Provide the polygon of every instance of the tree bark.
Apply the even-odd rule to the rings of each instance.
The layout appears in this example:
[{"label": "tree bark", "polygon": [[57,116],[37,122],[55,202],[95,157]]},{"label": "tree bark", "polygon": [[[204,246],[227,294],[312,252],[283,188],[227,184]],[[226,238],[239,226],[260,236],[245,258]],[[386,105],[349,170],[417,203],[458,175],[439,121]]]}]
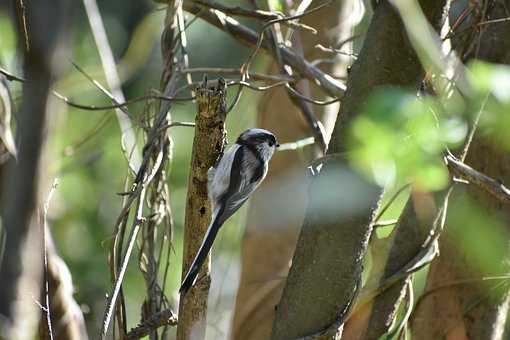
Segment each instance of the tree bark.
[{"label": "tree bark", "polygon": [[[276,152],[272,160],[267,177],[251,198],[248,212],[246,228],[241,247],[241,276],[237,296],[231,335],[231,339],[257,340],[270,338],[276,305],[279,301],[304,215],[307,200],[306,191],[309,181],[304,170],[314,156],[312,147],[295,151]],[[258,112],[258,125],[274,132],[280,143],[297,141],[312,135],[312,131],[284,88],[277,88],[264,94],[259,103]],[[300,33],[304,56],[308,61],[328,58],[332,56],[314,47],[318,44],[326,46],[333,45],[332,36],[339,41],[348,38],[351,32],[344,26],[339,28],[339,24],[349,25],[348,14],[352,13],[352,2],[343,1],[332,4],[327,11],[319,11],[303,18],[302,23],[314,26],[318,31],[318,35],[302,32],[294,32],[295,37]],[[323,123],[326,131],[326,138],[330,135],[338,107],[316,107],[310,107]],[[299,91],[313,98],[320,98],[324,93],[316,87],[310,85],[309,80],[302,80],[297,85]],[[328,64],[321,68],[329,74],[341,66]],[[270,73],[278,73],[281,69],[276,65],[270,65]]]},{"label": "tree bark", "polygon": [[[287,339],[318,334],[325,339],[337,339],[342,335],[341,327],[353,301],[360,284],[363,258],[372,229],[373,213],[378,204],[382,190],[369,182],[360,174],[349,169],[344,158],[347,147],[346,138],[350,123],[359,113],[361,107],[375,87],[385,85],[404,86],[416,88],[422,77],[423,71],[419,61],[405,34],[405,29],[396,11],[387,2],[382,1],[377,6],[361,51],[350,72],[347,89],[339,113],[328,152],[331,157],[325,161],[320,174],[314,177],[310,189],[310,201],[287,282],[276,315],[273,331],[273,339]],[[445,1],[422,1],[422,7],[427,17],[434,25],[441,16]]]},{"label": "tree bark", "polygon": [[[23,86],[23,97],[17,123],[18,159],[10,158],[3,183],[2,214],[2,222],[6,235],[5,249],[0,270],[0,326],[6,339],[23,339],[32,337],[36,330],[39,310],[30,298],[30,294],[39,295],[41,259],[39,255],[37,237],[38,232],[35,212],[38,205],[41,180],[42,153],[46,138],[46,122],[51,109],[48,102],[51,87],[57,71],[55,58],[57,54],[61,30],[65,15],[63,3],[59,1],[35,1],[27,3],[19,2],[17,20],[19,29],[20,45],[24,50],[24,78],[29,79]],[[23,282],[35,291],[20,291],[20,286]],[[30,233],[34,244],[27,245],[27,237]],[[35,249],[37,255],[32,254]]]},{"label": "tree bark", "polygon": [[[509,303],[508,289],[506,285],[501,286],[499,281],[480,281],[482,277],[506,275],[508,271],[510,228],[510,211],[509,207],[473,185],[468,185],[467,188],[457,188],[450,199],[451,205],[448,212],[446,228],[440,239],[440,255],[431,265],[425,290],[426,295],[416,309],[412,319],[413,339],[449,338],[454,339],[502,339]],[[510,154],[488,136],[479,131],[473,140],[465,162],[479,171],[505,183],[510,183]],[[477,58],[488,62],[510,64],[510,21],[484,26],[478,39],[479,45],[469,51],[466,57],[470,59]],[[476,230],[470,229],[469,214],[465,215],[468,202],[474,203],[485,216],[498,218],[505,228],[499,229],[497,223],[482,223],[476,226]],[[491,20],[501,18],[508,18],[509,0],[489,2],[487,16],[481,20]],[[462,242],[470,231],[476,235],[468,244]],[[483,261],[481,267],[480,250],[486,254],[488,262]],[[498,233],[499,237],[493,240],[486,237],[492,233]],[[466,280],[465,284],[453,284]],[[449,286],[441,289],[437,287]]]},{"label": "tree bark", "polygon": [[[224,82],[220,82],[216,89],[208,88],[206,83],[196,91],[198,110],[195,122],[195,134],[192,152],[185,217],[182,276],[184,278],[202,242],[211,219],[211,205],[208,198],[207,185],[208,181],[207,174],[209,168],[214,165],[223,152],[225,141],[225,102],[226,90]],[[179,319],[177,333],[177,340],[202,339],[205,335],[205,322],[207,311],[207,303],[210,284],[210,254],[201,269],[196,283],[181,300],[179,306]]]}]

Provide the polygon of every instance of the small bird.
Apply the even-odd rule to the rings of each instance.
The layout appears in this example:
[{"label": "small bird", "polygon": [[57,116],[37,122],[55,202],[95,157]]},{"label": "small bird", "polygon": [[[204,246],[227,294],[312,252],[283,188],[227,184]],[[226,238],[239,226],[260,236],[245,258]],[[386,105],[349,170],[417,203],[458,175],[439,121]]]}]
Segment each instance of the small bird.
[{"label": "small bird", "polygon": [[235,144],[228,149],[215,166],[210,168],[208,172],[208,193],[212,208],[212,218],[203,241],[195,258],[187,274],[182,282],[179,292],[183,297],[196,282],[199,271],[211,248],[218,231],[225,221],[239,209],[264,179],[268,170],[268,164],[275,150],[279,145],[274,134],[264,129],[248,129],[239,136]]}]

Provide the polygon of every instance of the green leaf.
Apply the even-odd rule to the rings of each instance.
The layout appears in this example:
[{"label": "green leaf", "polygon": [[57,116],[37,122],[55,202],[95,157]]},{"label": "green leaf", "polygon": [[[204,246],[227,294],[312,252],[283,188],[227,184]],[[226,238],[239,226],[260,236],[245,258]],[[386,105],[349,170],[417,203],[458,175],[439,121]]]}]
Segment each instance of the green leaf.
[{"label": "green leaf", "polygon": [[362,110],[362,114],[353,122],[350,133],[350,146],[352,151],[349,155],[351,163],[359,168],[380,185],[391,185],[399,180],[413,181],[421,190],[440,190],[448,184],[448,172],[442,160],[442,152],[446,146],[460,143],[465,137],[467,130],[466,124],[459,118],[449,117],[441,111],[441,107],[434,98],[428,97],[419,98],[415,95],[396,88],[386,88],[377,91],[370,97]]}]

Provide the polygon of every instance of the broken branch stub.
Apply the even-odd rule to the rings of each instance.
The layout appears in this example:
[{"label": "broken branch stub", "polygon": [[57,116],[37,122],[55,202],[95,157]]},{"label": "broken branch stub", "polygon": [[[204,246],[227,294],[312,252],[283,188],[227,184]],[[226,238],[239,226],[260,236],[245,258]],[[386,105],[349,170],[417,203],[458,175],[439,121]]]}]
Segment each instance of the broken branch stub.
[{"label": "broken branch stub", "polygon": [[[215,87],[207,87],[207,79],[196,91],[196,97],[198,109],[195,121],[196,122],[189,179],[185,217],[182,277],[184,277],[192,262],[202,242],[211,218],[211,205],[208,198],[207,187],[207,173],[209,168],[214,165],[223,153],[226,139],[225,125],[226,111],[226,83],[221,77]],[[208,294],[210,286],[210,260],[208,259],[202,267],[196,283],[182,299],[179,308],[179,321],[177,339],[189,339],[193,334],[193,338],[203,338],[205,331],[205,322]]]}]

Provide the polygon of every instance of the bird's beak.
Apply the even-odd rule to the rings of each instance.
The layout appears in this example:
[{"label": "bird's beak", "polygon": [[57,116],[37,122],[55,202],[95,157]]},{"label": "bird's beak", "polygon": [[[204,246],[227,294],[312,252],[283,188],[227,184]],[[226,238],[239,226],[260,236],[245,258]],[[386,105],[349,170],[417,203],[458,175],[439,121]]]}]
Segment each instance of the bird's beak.
[{"label": "bird's beak", "polygon": [[276,144],[275,147],[278,148],[280,147],[280,144]]}]

